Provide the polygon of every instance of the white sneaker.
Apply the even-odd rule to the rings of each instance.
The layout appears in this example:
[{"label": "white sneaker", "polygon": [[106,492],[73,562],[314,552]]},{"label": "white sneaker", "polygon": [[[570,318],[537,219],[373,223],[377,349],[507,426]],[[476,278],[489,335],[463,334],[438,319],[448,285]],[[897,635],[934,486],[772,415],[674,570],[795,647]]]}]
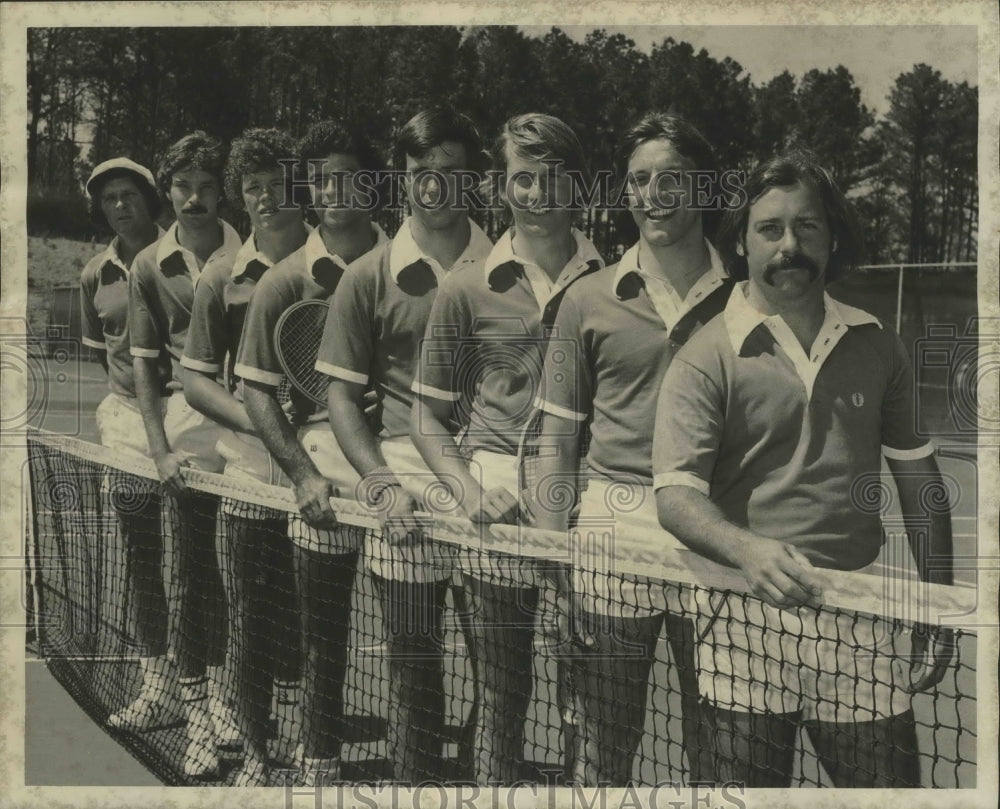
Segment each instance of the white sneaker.
[{"label": "white sneaker", "polygon": [[234,781],[233,786],[238,787],[264,787],[268,785],[270,771],[267,763],[260,759],[248,756],[244,760],[243,764]]},{"label": "white sneaker", "polygon": [[280,714],[277,719],[277,731],[275,737],[268,739],[267,750],[269,759],[280,767],[296,768],[301,760],[301,753],[302,747],[298,742],[300,731],[301,723],[296,721],[296,717],[286,717]]},{"label": "white sneaker", "polygon": [[231,709],[220,697],[210,696],[208,700],[208,708],[214,728],[215,737],[218,745],[224,748],[241,748],[243,743],[242,735],[235,717]]},{"label": "white sneaker", "polygon": [[174,681],[170,675],[170,665],[165,656],[157,657],[141,657],[138,662],[142,678],[142,686],[135,700],[109,716],[107,721],[109,726],[118,730],[135,731],[143,731],[181,719],[183,714],[176,696]]},{"label": "white sneaker", "polygon": [[298,766],[297,751],[297,746],[293,740],[279,736],[268,739],[267,746],[267,751],[268,759],[277,766],[287,768],[294,768]]},{"label": "white sneaker", "polygon": [[107,724],[114,729],[135,732],[139,732],[166,725],[176,721],[183,716],[176,699],[162,688],[144,685],[134,701],[108,717]]},{"label": "white sneaker", "polygon": [[295,785],[301,787],[323,787],[336,785],[340,780],[340,759],[336,757],[325,759],[303,759]]},{"label": "white sneaker", "polygon": [[219,767],[219,761],[212,719],[202,707],[189,708],[187,733],[188,743],[185,752],[183,771],[186,776],[193,778],[204,778],[216,775]]}]

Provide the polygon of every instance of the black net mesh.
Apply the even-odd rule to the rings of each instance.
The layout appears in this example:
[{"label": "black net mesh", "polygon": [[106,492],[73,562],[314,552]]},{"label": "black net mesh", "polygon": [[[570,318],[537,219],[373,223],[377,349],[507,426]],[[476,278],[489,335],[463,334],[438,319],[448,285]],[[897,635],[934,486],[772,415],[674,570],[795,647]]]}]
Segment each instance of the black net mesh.
[{"label": "black net mesh", "polygon": [[[538,588],[506,588],[499,562],[493,577],[472,584],[457,571],[439,582],[403,583],[372,576],[358,550],[378,525],[360,504],[335,499],[342,532],[325,548],[307,541],[289,491],[196,472],[185,475],[190,488],[180,497],[163,495],[143,462],[120,462],[108,449],[36,432],[29,439],[34,610],[40,653],[54,675],[91,717],[167,784],[310,783],[317,777],[342,782],[471,782],[477,772],[500,772],[500,780],[613,785],[736,781],[754,785],[905,785],[972,787],[976,780],[976,634],[957,628],[954,655],[937,687],[912,695],[907,691],[918,668],[905,609],[888,597],[882,614],[844,610],[867,585],[846,573],[841,598],[824,607],[778,612],[740,591],[737,580],[694,564],[668,579],[643,538],[617,537],[614,563],[588,566],[582,556],[574,559],[549,535],[506,527],[477,529],[457,519],[436,519],[428,529],[447,560],[457,545],[492,562],[515,548],[537,568],[577,561],[574,581],[593,597],[577,614],[577,638],[569,643],[556,630],[554,595],[543,575]],[[931,588],[939,614],[959,609],[967,590]],[[579,544],[604,530],[581,522]],[[469,632],[485,615],[503,617],[482,631]],[[490,715],[476,723],[487,690]]]}]

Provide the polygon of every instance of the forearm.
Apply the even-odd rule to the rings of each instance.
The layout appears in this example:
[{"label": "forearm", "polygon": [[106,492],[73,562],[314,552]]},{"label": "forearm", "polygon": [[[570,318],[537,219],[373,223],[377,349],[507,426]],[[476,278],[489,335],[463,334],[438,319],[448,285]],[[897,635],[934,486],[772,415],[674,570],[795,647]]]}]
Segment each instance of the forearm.
[{"label": "forearm", "polygon": [[363,477],[378,468],[386,466],[386,462],[379,448],[378,443],[365,418],[363,403],[363,386],[335,381],[330,384],[328,396],[328,406],[331,426],[341,450],[359,475]]},{"label": "forearm", "polygon": [[259,437],[281,468],[297,487],[310,476],[318,476],[319,472],[298,440],[296,428],[289,422],[277,400],[276,391],[272,388],[268,388],[245,380],[244,385],[245,407],[248,415]]},{"label": "forearm", "polygon": [[931,583],[949,585],[953,583],[953,544],[951,518],[946,489],[934,457],[929,456],[922,459],[907,461],[887,460],[888,465],[896,481],[901,511],[909,545],[921,580]]},{"label": "forearm", "polygon": [[658,515],[661,526],[675,536],[689,548],[714,561],[730,566],[744,568],[747,552],[763,538],[728,521],[719,508],[700,492],[691,487],[679,485],[661,488],[656,492]]},{"label": "forearm", "polygon": [[444,425],[445,417],[442,411],[450,403],[429,402],[417,395],[411,413],[410,434],[413,442],[427,465],[448,488],[455,499],[465,506],[482,498],[482,486],[470,472],[465,462],[459,455],[457,444]]},{"label": "forearm", "polygon": [[919,574],[922,580],[929,583],[949,585],[953,584],[953,544],[950,514],[931,514],[927,522],[913,525],[904,518],[911,551],[914,556]]},{"label": "forearm", "polygon": [[184,375],[186,399],[193,408],[214,421],[235,431],[247,433],[253,432],[254,428],[245,408],[236,398],[213,378],[201,372],[186,369]]},{"label": "forearm", "polygon": [[571,512],[579,496],[579,480],[580,424],[549,414],[544,414],[540,444],[545,449],[538,461],[536,479],[529,482],[535,527],[552,530],[567,530]]},{"label": "forearm", "polygon": [[136,396],[147,437],[151,455],[154,459],[166,455],[170,450],[165,434],[160,404],[160,393],[157,360],[143,357],[133,357],[134,381]]}]

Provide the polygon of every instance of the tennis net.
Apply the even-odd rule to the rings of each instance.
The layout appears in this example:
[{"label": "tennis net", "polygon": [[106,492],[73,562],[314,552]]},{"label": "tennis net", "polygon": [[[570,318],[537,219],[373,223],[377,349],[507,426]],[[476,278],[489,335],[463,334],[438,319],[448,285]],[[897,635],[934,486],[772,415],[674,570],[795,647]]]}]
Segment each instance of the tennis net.
[{"label": "tennis net", "polygon": [[[400,746],[411,745],[415,771],[442,783],[468,783],[477,757],[502,754],[475,735],[477,657],[485,651],[468,641],[468,622],[477,620],[476,598],[466,599],[457,571],[438,590],[443,609],[434,636],[415,639],[413,691],[405,698],[393,684],[395,676],[386,640],[386,624],[408,619],[383,615],[384,594],[362,558],[345,556],[347,567],[323,567],[324,555],[291,554],[287,524],[297,510],[290,490],[191,470],[184,471],[189,493],[178,499],[160,494],[152,465],[76,439],[35,431],[28,438],[31,519],[28,548],[39,652],[54,675],[86,712],[166,784],[234,783],[244,754],[245,719],[228,728],[248,692],[237,693],[236,659],[256,667],[258,718],[276,754],[283,735],[341,747],[339,782],[381,783],[393,779]],[[556,597],[546,583],[524,613],[533,616],[528,679],[515,674],[498,686],[525,717],[513,738],[519,778],[527,781],[654,784],[740,779],[747,762],[757,782],[817,787],[857,776],[937,787],[976,786],[976,634],[970,618],[976,591],[827,570],[823,607],[773,611],[748,594],[741,576],[688,552],[656,547],[654,529],[624,520],[582,520],[572,537],[508,526],[481,526],[437,515],[425,527],[442,563],[453,564],[456,550],[496,566],[493,580],[500,584],[515,555],[557,569],[568,563],[591,600],[577,611],[577,643],[556,632]],[[157,688],[176,695],[178,675],[193,659],[208,666],[208,704],[226,706],[224,718],[214,712],[218,766],[191,767],[189,723],[179,699],[163,698],[164,711],[138,728],[111,718]],[[912,696],[910,631],[915,621],[955,625],[955,653],[939,684]],[[373,539],[379,525],[367,508],[351,500],[333,499],[340,522]],[[233,550],[232,532],[249,523],[267,549],[252,564]],[[271,784],[295,779],[297,766],[277,755],[269,775]],[[346,671],[332,673],[324,656],[338,643],[347,647]],[[202,546],[197,554],[181,548],[183,525],[195,525]],[[151,680],[147,668],[153,645],[161,644],[166,667]],[[504,657],[512,628],[502,626],[491,636]],[[301,690],[273,688],[305,674]],[[406,717],[397,712],[400,698],[415,706]],[[150,596],[158,580],[166,602]],[[727,771],[719,762],[743,762]],[[406,732],[408,722],[426,733]],[[249,637],[253,649],[236,648]]]}]

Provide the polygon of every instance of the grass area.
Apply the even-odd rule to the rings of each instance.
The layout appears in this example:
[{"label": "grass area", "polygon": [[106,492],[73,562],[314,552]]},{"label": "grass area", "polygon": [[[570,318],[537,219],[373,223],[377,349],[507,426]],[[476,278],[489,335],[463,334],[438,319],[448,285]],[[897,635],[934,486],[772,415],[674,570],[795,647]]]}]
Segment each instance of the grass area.
[{"label": "grass area", "polygon": [[28,236],[28,259],[27,280],[28,288],[27,317],[30,331],[36,335],[44,335],[48,320],[52,289],[60,286],[78,284],[81,273],[88,260],[104,248],[103,244],[78,241],[56,237],[42,237]]}]

